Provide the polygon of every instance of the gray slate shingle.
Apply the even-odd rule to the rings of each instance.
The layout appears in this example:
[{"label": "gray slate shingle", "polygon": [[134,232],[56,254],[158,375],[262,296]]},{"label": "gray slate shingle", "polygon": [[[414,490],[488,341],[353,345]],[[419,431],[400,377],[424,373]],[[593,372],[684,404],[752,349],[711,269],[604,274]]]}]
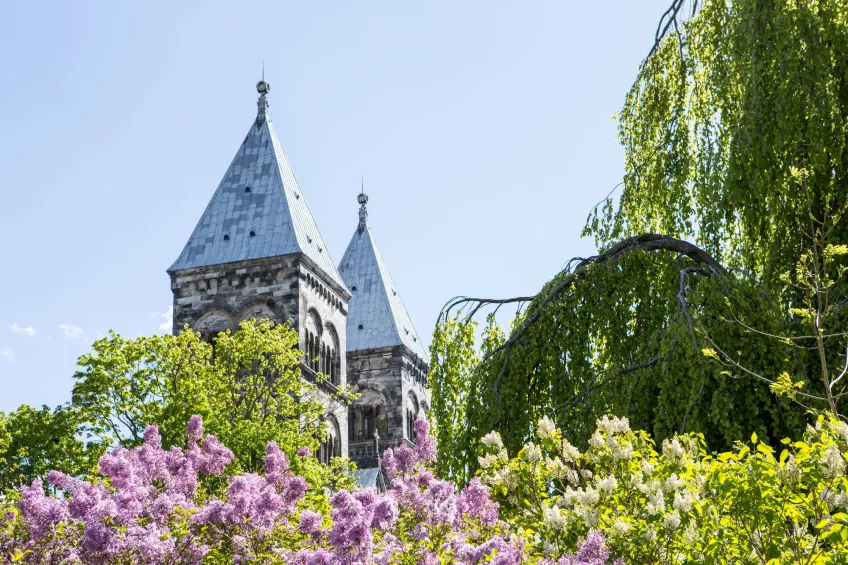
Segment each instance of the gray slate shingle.
[{"label": "gray slate shingle", "polygon": [[357,228],[339,265],[339,271],[345,284],[351,293],[346,325],[346,342],[347,352],[400,345],[405,345],[426,362],[428,357],[405,306],[375,243],[370,228],[367,224],[362,228]]},{"label": "gray slate shingle", "polygon": [[301,252],[311,259],[332,279],[339,284],[343,283],[269,118],[258,118],[252,126],[178,259],[168,270],[169,272],[195,267],[208,266]]}]

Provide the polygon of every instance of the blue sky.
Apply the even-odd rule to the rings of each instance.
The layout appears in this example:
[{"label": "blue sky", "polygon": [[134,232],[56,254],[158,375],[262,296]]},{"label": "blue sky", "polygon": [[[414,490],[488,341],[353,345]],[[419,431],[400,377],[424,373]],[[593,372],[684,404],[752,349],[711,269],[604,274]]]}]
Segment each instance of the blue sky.
[{"label": "blue sky", "polygon": [[166,269],[177,257],[255,117],[256,84],[264,57],[273,122],[336,263],[356,228],[360,177],[364,174],[372,230],[422,339],[428,339],[441,306],[455,294],[498,297],[535,293],[570,257],[592,253],[592,242],[579,237],[588,211],[622,179],[622,153],[612,119],[651,44],[655,25],[669,1],[553,2],[114,2],[5,3],[0,48],[0,411],[25,403],[54,405],[69,400],[76,360],[109,328],[129,337],[158,332],[172,300]]}]

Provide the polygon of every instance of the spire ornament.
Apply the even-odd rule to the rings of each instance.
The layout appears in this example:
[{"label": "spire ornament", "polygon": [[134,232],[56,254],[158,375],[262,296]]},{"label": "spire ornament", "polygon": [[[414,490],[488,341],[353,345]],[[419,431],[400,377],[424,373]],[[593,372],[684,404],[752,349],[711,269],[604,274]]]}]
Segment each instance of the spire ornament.
[{"label": "spire ornament", "polygon": [[364,192],[364,185],[362,191],[357,197],[357,200],[360,205],[359,216],[359,222],[358,229],[360,233],[367,227],[367,222],[368,214],[367,210],[366,205],[368,201],[368,196]]},{"label": "spire ornament", "polygon": [[269,105],[267,99],[267,94],[269,93],[271,85],[264,80],[264,62],[263,64],[263,80],[259,81],[256,86],[257,91],[260,95],[258,101],[258,109],[257,122],[262,123],[266,118]]}]

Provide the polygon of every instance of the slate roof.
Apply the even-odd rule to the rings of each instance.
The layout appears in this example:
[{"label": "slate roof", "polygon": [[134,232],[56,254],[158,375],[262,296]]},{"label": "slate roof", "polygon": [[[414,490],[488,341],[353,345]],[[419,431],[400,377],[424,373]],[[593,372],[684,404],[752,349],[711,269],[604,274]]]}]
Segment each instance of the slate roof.
[{"label": "slate roof", "polygon": [[346,351],[354,351],[404,345],[426,362],[428,358],[426,352],[387,268],[375,243],[366,219],[365,203],[367,198],[363,193],[360,197],[360,222],[339,265],[339,271],[345,284],[351,293],[346,324]]},{"label": "slate roof", "polygon": [[313,261],[330,279],[343,286],[342,280],[336,268],[270,120],[265,113],[267,106],[265,95],[267,88],[260,95],[258,115],[178,259],[167,271],[172,271],[296,253],[302,253]]},{"label": "slate roof", "polygon": [[352,472],[352,476],[355,484],[361,488],[374,490],[379,492],[385,490],[381,480],[381,469],[376,467],[372,468],[358,469]]}]

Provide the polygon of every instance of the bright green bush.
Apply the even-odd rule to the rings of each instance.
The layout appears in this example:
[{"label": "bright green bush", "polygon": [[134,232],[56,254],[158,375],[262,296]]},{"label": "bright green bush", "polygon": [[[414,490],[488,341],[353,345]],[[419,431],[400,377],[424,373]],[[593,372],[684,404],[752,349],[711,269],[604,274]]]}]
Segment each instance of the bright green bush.
[{"label": "bright green bush", "polygon": [[753,435],[749,443],[738,443],[732,452],[710,455],[701,435],[690,434],[664,440],[659,453],[647,432],[631,430],[627,419],[602,417],[584,453],[570,444],[551,421],[545,417],[538,423],[536,443],[528,442],[514,458],[510,458],[495,431],[483,438],[484,454],[479,457],[481,481],[490,486],[492,497],[500,504],[502,518],[520,528],[537,544],[537,549],[556,558],[595,528],[604,534],[613,553],[631,565],[654,563],[848,563],[848,479],[846,475],[848,425],[828,415],[819,416],[815,427],[809,426],[801,441],[784,440],[780,454]]}]

